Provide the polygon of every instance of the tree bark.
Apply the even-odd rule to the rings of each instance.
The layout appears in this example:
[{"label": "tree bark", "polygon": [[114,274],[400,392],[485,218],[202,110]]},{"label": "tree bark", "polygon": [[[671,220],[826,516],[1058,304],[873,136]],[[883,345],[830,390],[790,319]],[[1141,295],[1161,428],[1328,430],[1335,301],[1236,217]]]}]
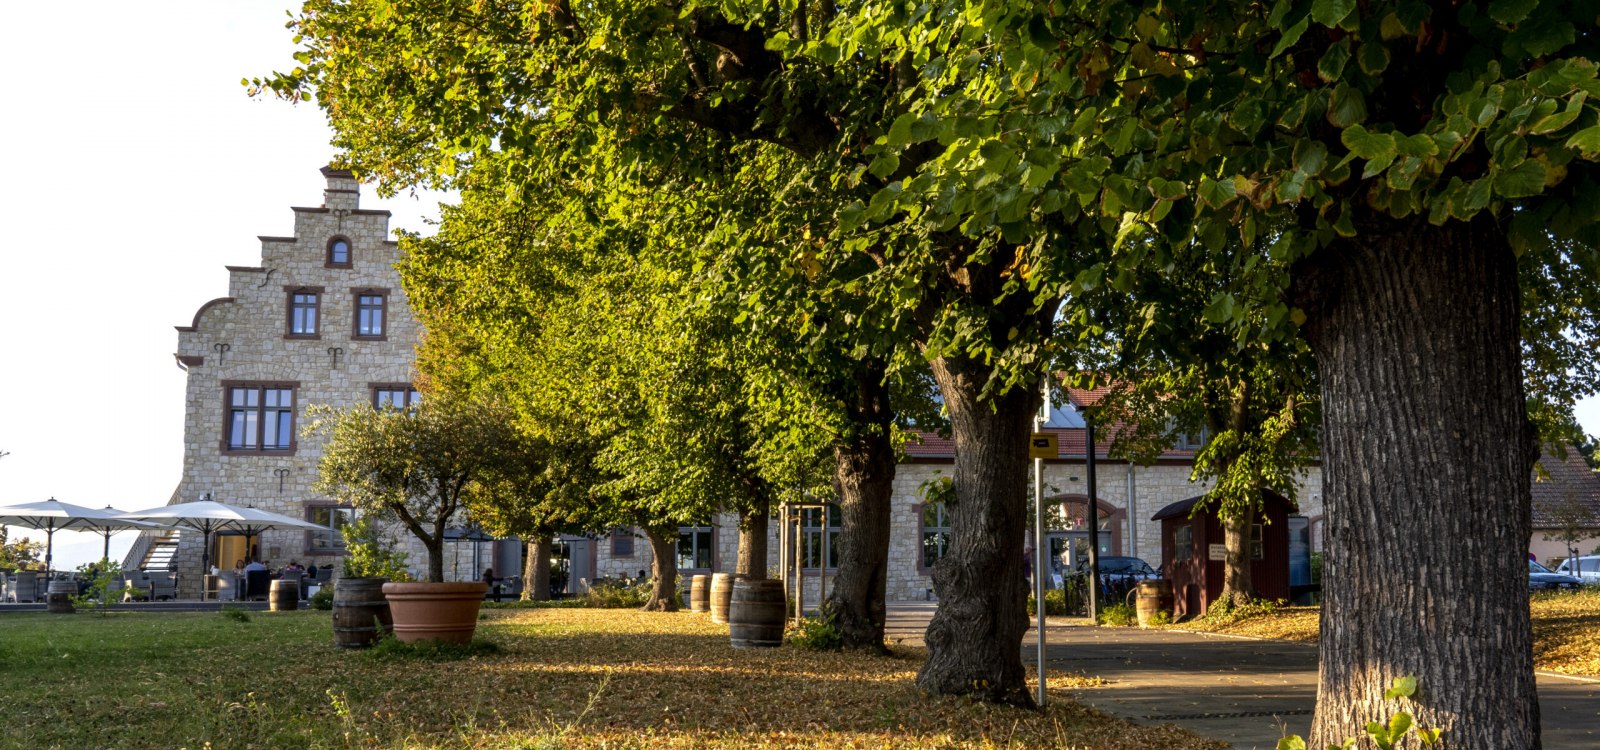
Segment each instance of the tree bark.
[{"label": "tree bark", "polygon": [[1258,597],[1251,575],[1250,543],[1250,529],[1255,513],[1253,505],[1229,517],[1222,520],[1226,550],[1222,591],[1218,601],[1226,607],[1246,605]]},{"label": "tree bark", "polygon": [[548,601],[551,597],[550,577],[551,573],[550,560],[553,546],[551,535],[541,534],[524,541],[530,547],[525,562],[523,576],[525,582],[521,599],[535,601]]},{"label": "tree bark", "polygon": [[652,564],[653,586],[650,598],[641,608],[646,611],[676,612],[679,608],[679,598],[677,582],[676,551],[677,538],[675,529],[664,531],[649,529],[648,535],[652,550]]},{"label": "tree bark", "polygon": [[[1517,267],[1503,232],[1489,217],[1434,228],[1421,218],[1372,220],[1355,241],[1336,241],[1295,268],[1296,302],[1308,315],[1307,332],[1321,372],[1326,522],[1319,689],[1311,746],[1318,747],[1365,735],[1364,725],[1407,709],[1422,727],[1443,728],[1441,748],[1540,748],[1539,715],[1532,665],[1526,553],[1531,531],[1529,480],[1536,444],[1526,415],[1520,354]],[[1414,675],[1420,684],[1414,702],[1384,701],[1382,694],[1395,678]]]},{"label": "tree bark", "polygon": [[735,569],[736,576],[747,579],[758,580],[768,578],[768,543],[770,503],[764,499],[760,503],[760,507],[747,512],[740,521],[737,559]]},{"label": "tree bark", "polygon": [[885,653],[884,636],[886,617],[886,591],[892,495],[896,464],[889,430],[893,416],[883,362],[874,360],[863,363],[854,373],[854,397],[846,404],[854,430],[847,440],[835,445],[835,482],[838,489],[841,524],[836,572],[821,611],[831,617],[842,638],[844,648]]},{"label": "tree bark", "polygon": [[1021,640],[1028,627],[1023,549],[1027,518],[1028,437],[1041,397],[1035,389],[1013,389],[1004,395],[979,401],[978,397],[989,377],[989,368],[967,360],[937,357],[930,362],[951,418],[955,449],[953,496],[945,502],[952,530],[947,554],[933,568],[932,579],[941,603],[927,629],[928,657],[917,677],[918,686],[929,693],[969,695],[993,702],[1026,707],[1034,706],[1021,657]]}]

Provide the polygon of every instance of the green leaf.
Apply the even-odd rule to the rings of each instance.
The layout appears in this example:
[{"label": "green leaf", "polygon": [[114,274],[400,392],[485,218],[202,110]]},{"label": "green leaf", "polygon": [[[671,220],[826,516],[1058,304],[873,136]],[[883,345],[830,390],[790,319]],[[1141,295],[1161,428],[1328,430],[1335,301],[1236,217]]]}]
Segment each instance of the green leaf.
[{"label": "green leaf", "polygon": [[1494,176],[1494,189],[1497,194],[1509,198],[1515,198],[1536,195],[1543,191],[1548,172],[1543,163],[1535,159],[1530,159],[1522,162],[1512,169],[1498,171]]},{"label": "green leaf", "polygon": [[887,178],[897,170],[899,166],[899,157],[893,153],[881,153],[872,161],[867,170],[879,178]]},{"label": "green leaf", "polygon": [[1439,738],[1442,733],[1442,729],[1438,728],[1418,728],[1417,733],[1424,746],[1432,746],[1438,743]]},{"label": "green leaf", "polygon": [[1391,687],[1384,692],[1384,699],[1391,700],[1403,697],[1409,698],[1415,695],[1418,684],[1417,678],[1413,675],[1408,675],[1395,679]]},{"label": "green leaf", "polygon": [[1398,155],[1421,158],[1438,154],[1438,146],[1434,139],[1425,134],[1417,134],[1409,136],[1395,137],[1395,148]]},{"label": "green leaf", "polygon": [[1364,99],[1359,91],[1349,85],[1341,83],[1334,90],[1329,105],[1327,116],[1328,121],[1336,127],[1346,128],[1364,121],[1367,115],[1367,111]]},{"label": "green leaf", "polygon": [[1343,19],[1356,9],[1356,0],[1313,0],[1310,17],[1316,22],[1327,27],[1337,27]]},{"label": "green leaf", "polygon": [[1391,57],[1386,45],[1377,41],[1368,41],[1362,43],[1357,54],[1359,64],[1364,73],[1371,75],[1376,75],[1386,69],[1390,61]]},{"label": "green leaf", "polygon": [[1461,212],[1458,218],[1467,218],[1486,208],[1492,198],[1491,181],[1487,178],[1479,178],[1468,185],[1462,197],[1460,206]]},{"label": "green leaf", "polygon": [[1319,78],[1325,82],[1331,83],[1339,80],[1351,57],[1349,37],[1346,38],[1328,48],[1318,62],[1317,68]]},{"label": "green leaf", "polygon": [[1298,41],[1307,29],[1310,19],[1309,17],[1304,17],[1297,23],[1285,30],[1269,56],[1274,58],[1279,56]]},{"label": "green leaf", "polygon": [[1199,186],[1198,195],[1201,204],[1210,208],[1219,208],[1236,198],[1236,187],[1232,180],[1220,181],[1207,177],[1203,177]]},{"label": "green leaf", "polygon": [[1326,163],[1328,152],[1327,148],[1321,141],[1313,140],[1304,140],[1297,144],[1293,153],[1293,159],[1297,170],[1313,176],[1321,172]]},{"label": "green leaf", "polygon": [[1397,713],[1390,719],[1389,726],[1389,736],[1394,739],[1402,738],[1412,725],[1413,721],[1409,713],[1403,711]]},{"label": "green leaf", "polygon": [[1565,147],[1578,150],[1587,158],[1592,159],[1600,155],[1600,124],[1579,131],[1566,141]]},{"label": "green leaf", "polygon": [[1297,735],[1291,735],[1280,739],[1276,746],[1276,750],[1306,750],[1307,747],[1304,739]]},{"label": "green leaf", "polygon": [[1529,129],[1530,133],[1538,135],[1548,134],[1561,129],[1572,123],[1581,113],[1581,109],[1555,113],[1545,117],[1534,123]]},{"label": "green leaf", "polygon": [[1393,159],[1397,153],[1397,147],[1395,139],[1391,134],[1372,132],[1359,125],[1354,125],[1345,129],[1341,134],[1341,141],[1352,153],[1361,158],[1369,160]]},{"label": "green leaf", "polygon": [[1527,17],[1539,5],[1539,0],[1496,0],[1488,5],[1488,15],[1497,22],[1507,26],[1517,24]]}]

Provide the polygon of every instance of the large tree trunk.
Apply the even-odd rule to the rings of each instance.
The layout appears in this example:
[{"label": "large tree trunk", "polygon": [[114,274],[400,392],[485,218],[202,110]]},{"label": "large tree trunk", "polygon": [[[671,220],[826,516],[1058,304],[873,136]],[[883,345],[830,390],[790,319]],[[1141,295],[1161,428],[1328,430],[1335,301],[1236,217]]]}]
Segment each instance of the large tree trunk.
[{"label": "large tree trunk", "polygon": [[653,586],[650,598],[641,609],[648,611],[676,612],[679,608],[679,596],[677,582],[676,554],[677,536],[675,530],[661,531],[652,529],[647,531],[652,550],[652,564]]},{"label": "large tree trunk", "polygon": [[551,535],[541,534],[524,541],[530,548],[526,557],[523,574],[524,584],[522,595],[522,600],[545,601],[551,598],[550,577],[551,573],[550,560],[553,546]]},{"label": "large tree trunk", "polygon": [[[1529,482],[1535,443],[1525,413],[1519,345],[1519,304],[1516,262],[1500,228],[1489,218],[1435,227],[1420,218],[1372,221],[1355,241],[1337,241],[1296,268],[1296,302],[1308,312],[1308,335],[1318,360],[1323,391],[1326,528],[1319,689],[1311,746],[1318,747],[1365,735],[1364,724],[1408,709],[1423,727],[1443,728],[1442,748],[1517,750],[1539,747],[1539,716],[1532,665],[1526,553],[1531,531]],[[1384,701],[1382,694],[1395,678],[1413,674],[1420,684],[1415,702]]]},{"label": "large tree trunk", "polygon": [[841,524],[835,575],[821,612],[832,617],[846,648],[885,653],[886,590],[892,495],[896,464],[889,428],[893,417],[883,363],[873,359],[855,368],[854,398],[846,405],[854,429],[849,439],[835,446],[835,482],[839,492]]},{"label": "large tree trunk", "polygon": [[1218,600],[1224,607],[1246,605],[1258,596],[1251,577],[1250,540],[1250,528],[1255,512],[1251,506],[1222,521],[1224,532],[1226,552],[1222,590]]},{"label": "large tree trunk", "polygon": [[978,396],[989,377],[990,369],[966,360],[939,358],[930,362],[952,421],[955,450],[953,497],[945,502],[951,525],[951,541],[946,555],[933,567],[932,577],[940,604],[927,630],[928,657],[917,677],[918,687],[932,694],[965,694],[994,702],[1030,707],[1034,705],[1021,658],[1021,640],[1028,626],[1023,545],[1027,519],[1028,436],[1042,396],[1032,389],[1013,389],[1005,395],[979,401]]},{"label": "large tree trunk", "polygon": [[747,579],[766,579],[768,575],[768,562],[769,502],[763,499],[759,507],[746,513],[740,521],[737,557],[735,572],[736,576]]}]

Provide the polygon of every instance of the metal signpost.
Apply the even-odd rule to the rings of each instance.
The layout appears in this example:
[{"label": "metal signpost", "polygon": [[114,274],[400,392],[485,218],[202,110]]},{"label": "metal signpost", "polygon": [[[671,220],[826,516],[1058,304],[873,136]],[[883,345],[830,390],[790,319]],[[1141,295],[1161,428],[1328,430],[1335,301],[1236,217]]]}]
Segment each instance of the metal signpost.
[{"label": "metal signpost", "polygon": [[1050,408],[1049,375],[1043,379],[1043,402],[1039,415],[1035,417],[1036,429],[1030,440],[1030,454],[1033,458],[1034,471],[1035,525],[1034,559],[1033,564],[1036,611],[1037,689],[1037,703],[1040,708],[1044,707],[1046,698],[1046,577],[1047,543],[1045,529],[1045,506],[1042,477],[1044,458],[1059,455],[1059,448],[1055,434],[1043,434],[1042,429],[1049,420]]}]

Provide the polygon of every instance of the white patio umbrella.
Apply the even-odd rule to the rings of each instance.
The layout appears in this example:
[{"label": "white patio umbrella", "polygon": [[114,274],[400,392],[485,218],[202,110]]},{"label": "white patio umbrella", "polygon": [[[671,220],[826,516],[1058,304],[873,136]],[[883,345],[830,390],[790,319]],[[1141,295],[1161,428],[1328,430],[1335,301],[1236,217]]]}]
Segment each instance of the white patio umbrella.
[{"label": "white patio umbrella", "polygon": [[291,528],[326,532],[326,527],[249,506],[237,506],[211,501],[208,494],[198,501],[123,513],[118,516],[125,519],[166,524],[170,526],[197,530],[203,534],[202,560],[202,576],[209,570],[209,538],[214,533],[222,531],[236,531],[245,534],[247,538],[256,536],[265,530]]},{"label": "white patio umbrella", "polygon": [[117,530],[159,528],[156,524],[133,521],[121,516],[119,512],[109,507],[105,510],[96,509],[62,502],[52,498],[46,501],[0,507],[0,524],[18,526],[45,531],[47,535],[46,569],[50,571],[53,561],[53,534],[59,530],[96,531],[106,535],[106,553],[109,549],[109,534]]}]

